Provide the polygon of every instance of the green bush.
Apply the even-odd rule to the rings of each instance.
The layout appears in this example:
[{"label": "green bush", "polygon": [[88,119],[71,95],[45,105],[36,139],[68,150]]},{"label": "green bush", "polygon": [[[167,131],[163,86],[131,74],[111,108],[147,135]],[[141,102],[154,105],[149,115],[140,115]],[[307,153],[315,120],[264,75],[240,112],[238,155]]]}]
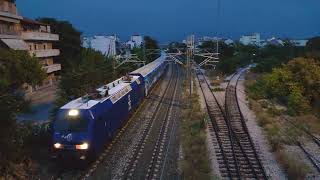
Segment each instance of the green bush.
[{"label": "green bush", "polygon": [[246,86],[249,92],[249,96],[254,99],[275,99],[278,103],[286,105],[288,108],[288,113],[292,115],[298,115],[308,113],[314,106],[320,99],[320,95],[318,89],[320,89],[320,84],[317,82],[320,82],[320,63],[312,59],[296,58],[280,68],[273,69],[271,73],[266,74],[261,77],[254,83]]},{"label": "green bush", "polygon": [[[193,94],[191,99],[192,103],[192,106],[188,108],[182,109],[181,116],[180,115],[181,120],[180,133],[183,152],[184,158],[180,163],[182,170],[182,175],[184,179],[210,179],[210,164],[208,159],[206,140],[205,124],[205,120],[206,116],[201,111],[199,101],[199,97],[197,94]],[[189,101],[188,93],[184,85],[183,99],[185,102]],[[194,92],[198,92],[195,89]]]}]

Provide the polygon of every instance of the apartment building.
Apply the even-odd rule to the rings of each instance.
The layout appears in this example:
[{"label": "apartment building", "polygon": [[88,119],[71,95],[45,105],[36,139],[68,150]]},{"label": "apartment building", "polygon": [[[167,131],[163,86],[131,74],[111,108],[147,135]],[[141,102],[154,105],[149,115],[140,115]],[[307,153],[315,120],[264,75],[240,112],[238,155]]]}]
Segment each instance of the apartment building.
[{"label": "apartment building", "polygon": [[39,22],[26,18],[21,19],[21,36],[23,40],[27,43],[28,47],[28,51],[31,56],[35,56],[39,59],[39,63],[42,65],[48,76],[41,86],[33,87],[28,91],[33,91],[41,88],[53,85],[57,80],[56,73],[61,70],[61,64],[55,63],[53,58],[60,55],[59,49],[53,49],[52,43],[55,41],[59,41],[59,35],[51,33],[51,30],[49,25]]},{"label": "apartment building", "polygon": [[241,41],[239,42],[245,45],[253,45],[260,46],[261,44],[261,40],[260,35],[259,33],[255,33],[252,35],[246,35],[241,37],[239,41]]},{"label": "apartment building", "polygon": [[24,17],[18,15],[16,6],[13,0],[0,0],[0,40],[1,38],[0,48],[8,48],[16,50],[27,50],[28,48],[27,44],[21,39],[20,35],[21,29],[20,22],[23,18]]},{"label": "apartment building", "polygon": [[31,94],[36,91],[40,89],[54,85],[58,78],[56,74],[61,70],[61,64],[54,63],[54,57],[61,55],[59,49],[53,49],[51,44],[55,41],[59,41],[59,35],[51,33],[51,30],[49,25],[29,19],[23,17],[18,14],[16,6],[14,0],[0,0],[0,37],[1,41],[0,44],[0,48],[6,48],[16,50],[23,50],[28,51],[31,56],[35,56],[39,59],[39,63],[43,65],[43,69],[47,72],[48,78],[39,86],[33,87],[29,85],[25,85],[25,89],[27,94]]},{"label": "apartment building", "polygon": [[141,48],[143,44],[144,41],[143,36],[136,34],[134,35],[132,35],[130,39],[130,41],[126,42],[126,44],[129,48],[130,46],[130,49],[137,48]]}]

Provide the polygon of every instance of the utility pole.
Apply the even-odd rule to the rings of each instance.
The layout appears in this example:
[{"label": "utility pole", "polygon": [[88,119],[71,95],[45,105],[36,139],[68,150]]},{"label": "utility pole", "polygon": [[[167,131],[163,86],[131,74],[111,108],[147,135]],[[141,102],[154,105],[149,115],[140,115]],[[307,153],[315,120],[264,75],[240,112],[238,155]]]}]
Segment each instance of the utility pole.
[{"label": "utility pole", "polygon": [[193,61],[194,55],[194,47],[195,49],[194,45],[195,37],[194,35],[191,35],[187,37],[187,78],[189,82],[189,87],[190,93],[189,91],[190,98],[191,100],[192,92],[192,80],[191,69],[191,65]]},{"label": "utility pole", "polygon": [[145,42],[143,42],[143,61],[146,62],[146,49]]}]

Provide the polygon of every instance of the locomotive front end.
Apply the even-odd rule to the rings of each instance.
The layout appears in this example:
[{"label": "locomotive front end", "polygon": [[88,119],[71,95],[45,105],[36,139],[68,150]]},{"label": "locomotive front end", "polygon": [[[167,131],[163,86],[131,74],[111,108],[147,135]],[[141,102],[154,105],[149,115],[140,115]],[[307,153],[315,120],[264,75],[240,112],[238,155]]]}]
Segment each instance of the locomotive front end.
[{"label": "locomotive front end", "polygon": [[54,132],[53,137],[53,156],[57,158],[74,158],[83,160],[87,159],[91,149],[91,142],[88,129],[89,129],[89,125],[90,119],[89,119],[85,110],[71,109],[66,109],[64,110],[59,110],[56,118],[53,124],[53,128]]}]

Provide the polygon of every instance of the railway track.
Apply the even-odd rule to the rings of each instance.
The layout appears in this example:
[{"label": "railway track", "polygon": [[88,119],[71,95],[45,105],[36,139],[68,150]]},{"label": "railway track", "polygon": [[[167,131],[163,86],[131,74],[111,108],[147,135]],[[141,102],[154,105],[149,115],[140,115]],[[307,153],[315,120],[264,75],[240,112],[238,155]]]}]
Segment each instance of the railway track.
[{"label": "railway track", "polygon": [[320,148],[320,138],[317,137],[312,134],[308,129],[301,127],[300,127],[291,120],[287,119],[289,118],[283,117],[284,120],[290,124],[291,124],[292,127],[304,133],[305,134]]},{"label": "railway track", "polygon": [[[310,162],[318,172],[319,174],[320,172],[320,162],[319,158],[314,156],[305,146],[299,139],[295,139],[287,135],[286,132],[282,132],[283,135],[294,144],[298,146],[308,159]],[[320,140],[319,138],[315,136],[305,128],[300,127],[293,122],[293,121],[288,119],[285,117],[282,118],[291,125],[291,128],[293,128],[303,133],[308,137],[316,144],[319,149],[320,147]]]},{"label": "railway track", "polygon": [[139,179],[143,178],[148,179],[154,179],[159,177],[161,169],[165,155],[165,148],[168,144],[168,139],[169,135],[168,131],[173,121],[172,114],[173,104],[175,100],[178,86],[179,78],[179,72],[175,69],[178,67],[173,67],[173,74],[170,79],[168,85],[165,90],[164,94],[161,98],[159,103],[152,114],[142,133],[138,142],[133,149],[133,153],[131,157],[127,163],[124,169],[121,179]]},{"label": "railway track", "polygon": [[236,152],[241,152],[236,154],[236,156],[239,168],[239,173],[241,177],[250,178],[263,179],[267,179],[263,166],[256,150],[253,142],[251,138],[248,130],[243,116],[241,112],[237,96],[237,86],[240,78],[242,74],[246,69],[241,69],[233,75],[228,84],[226,91],[225,105],[226,119],[230,125],[230,129],[234,138],[236,143],[235,148]]},{"label": "railway track", "polygon": [[[234,86],[228,84],[226,96],[226,113],[224,113],[216,98],[212,92],[209,84],[201,70],[199,68],[196,72],[200,84],[201,90],[204,96],[211,123],[208,124],[209,131],[214,143],[221,176],[224,178],[233,179],[243,179],[247,178],[252,179],[267,179],[267,177],[256,152],[240,111],[236,95],[236,85]],[[236,84],[239,78],[237,77]],[[236,75],[231,78],[235,78]]]},{"label": "railway track", "polygon": [[[66,168],[63,166],[57,166],[57,174],[53,175],[51,179],[65,179],[63,178],[70,179],[94,179],[97,177],[112,177],[111,171],[109,169],[105,169],[103,174],[101,174],[102,176],[98,175],[96,171],[98,167],[102,168],[105,167],[105,161],[111,156],[115,156],[113,148],[117,147],[118,141],[121,141],[122,137],[126,135],[125,131],[131,130],[127,128],[138,128],[138,123],[144,123],[147,121],[145,117],[148,116],[154,112],[156,108],[154,108],[160,104],[160,99],[164,99],[166,93],[162,91],[157,96],[155,90],[154,88],[151,92],[150,97],[146,97],[146,101],[143,101],[142,105],[138,108],[134,114],[118,132],[114,138],[111,142],[107,144],[105,149],[96,160],[96,161],[91,163],[85,168],[80,169]],[[142,118],[137,119],[136,115],[147,111]],[[160,85],[164,87],[168,87],[169,82],[165,82],[167,83]],[[170,75],[170,80],[172,79],[172,75]],[[141,109],[145,106],[144,110]],[[166,90],[168,88],[165,88],[165,92]]]},{"label": "railway track", "polygon": [[[172,121],[176,120],[173,113],[173,105],[178,99],[177,94],[179,86],[180,78],[178,69],[177,72],[176,82],[174,85],[174,91],[172,95],[170,104],[167,108],[166,111],[166,115],[161,127],[160,132],[158,135],[156,143],[153,149],[152,158],[149,164],[146,176],[146,179],[156,179],[161,175],[160,172],[162,170],[164,162],[164,158],[167,156],[169,145],[170,145],[168,141],[173,131],[172,126],[175,123]],[[171,132],[169,135],[169,130],[171,126]]]}]

